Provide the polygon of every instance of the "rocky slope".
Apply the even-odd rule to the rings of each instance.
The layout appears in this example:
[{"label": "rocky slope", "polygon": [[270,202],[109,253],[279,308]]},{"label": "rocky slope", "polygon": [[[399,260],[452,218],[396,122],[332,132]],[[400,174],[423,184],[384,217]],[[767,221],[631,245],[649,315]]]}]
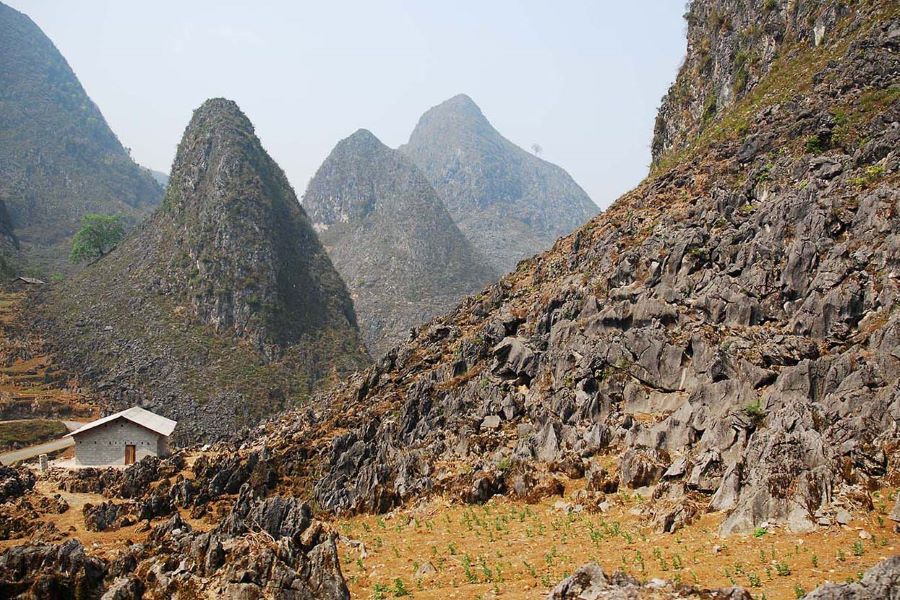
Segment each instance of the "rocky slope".
[{"label": "rocky slope", "polygon": [[10,278],[17,274],[21,268],[21,259],[19,242],[14,230],[14,226],[5,202],[0,198],[0,278]]},{"label": "rocky slope", "polygon": [[[766,522],[804,531],[832,521],[841,506],[867,506],[868,492],[898,477],[900,400],[900,320],[898,278],[900,255],[898,53],[900,18],[895,2],[868,0],[845,12],[818,47],[810,39],[794,49],[780,48],[781,61],[741,100],[717,116],[676,166],[664,167],[604,213],[487,290],[431,324],[348,385],[323,399],[313,421],[290,415],[267,426],[267,444],[282,474],[311,491],[320,506],[333,511],[382,511],[429,492],[450,492],[467,501],[481,501],[498,492],[526,496],[539,491],[542,469],[589,476],[589,492],[640,488],[654,497],[644,510],[662,530],[673,531],[705,509],[727,513],[721,533],[748,531]],[[713,1],[696,0],[693,11]]]},{"label": "rocky slope", "polygon": [[801,55],[806,48],[832,44],[837,33],[835,27],[838,21],[852,11],[848,3],[834,2],[791,2],[780,0],[752,0],[736,11],[734,0],[720,0],[713,2],[691,2],[685,15],[688,25],[688,51],[686,60],[663,102],[657,117],[652,147],[653,161],[657,164],[662,158],[678,159],[678,152],[687,146],[722,112],[753,91],[771,70],[786,61],[805,60]]},{"label": "rocky slope", "polygon": [[0,163],[0,197],[4,198],[27,259],[38,267],[51,271],[66,270],[69,240],[78,227],[82,215],[91,212],[122,215],[128,222],[134,223],[152,210],[162,198],[162,190],[147,170],[136,165],[108,126],[99,110],[87,95],[64,58],[39,28],[25,15],[0,2]]},{"label": "rocky slope", "polygon": [[[88,548],[75,537],[62,541],[69,533],[59,531],[54,522],[73,510],[56,496],[56,500],[34,493],[25,497],[35,478],[17,478],[13,469],[0,470],[0,483],[17,497],[17,505],[0,504],[0,525],[16,521],[3,518],[10,512],[27,513],[40,526],[30,533],[34,542],[9,548],[0,557],[0,596],[7,598],[102,598],[124,599],[188,597],[195,598],[311,598],[334,600],[349,598],[336,553],[336,534],[312,516],[311,506],[297,499],[272,495],[265,497],[265,466],[261,463],[251,471],[226,473],[227,463],[208,468],[206,461],[199,461],[190,480],[183,478],[184,458],[178,455],[168,460],[146,459],[124,471],[83,469],[70,476],[58,473],[60,489],[101,492],[117,500],[94,506],[87,503],[83,509],[85,526],[92,531],[105,531],[142,521],[138,543],[117,541],[110,552],[98,553],[96,546]],[[209,502],[221,500],[223,509],[216,517],[206,518]],[[37,510],[60,513],[41,526]]]},{"label": "rocky slope", "polygon": [[140,404],[181,422],[175,435],[185,441],[225,436],[299,400],[323,381],[364,364],[367,358],[358,334],[353,306],[344,284],[330,262],[284,174],[263,149],[248,119],[231,100],[215,99],[205,102],[195,113],[179,145],[163,206],[118,248],[70,281],[58,284],[45,294],[37,310],[47,318],[43,328],[58,349],[63,363],[84,374],[118,406]]},{"label": "rocky slope", "polygon": [[[52,470],[36,479],[27,469],[0,468],[0,540],[13,543],[0,556],[0,593],[5,598],[63,597],[132,599],[181,597],[202,598],[349,598],[345,580],[368,555],[365,544],[336,533],[334,527],[315,518],[311,506],[301,500],[276,493],[277,476],[272,469],[271,456],[263,452],[235,453],[220,445],[191,462],[181,453],[164,460],[149,457],[125,469]],[[591,563],[577,569],[552,589],[547,600],[606,599],[662,599],[749,600],[751,593],[739,587],[708,589],[682,582],[678,566],[671,579],[638,579],[622,569],[608,576],[598,564]],[[900,580],[900,556],[880,561],[843,584],[825,583],[805,597],[821,599],[876,600],[895,598]],[[415,527],[412,522],[391,521],[391,526],[372,525],[373,534]],[[376,588],[376,598],[392,591],[395,598],[410,594],[395,578],[393,589]],[[338,541],[355,550],[340,557],[335,548]],[[476,587],[470,584],[455,592],[473,598]],[[88,495],[99,503],[82,504],[80,499]],[[386,577],[381,563],[371,571]],[[417,585],[416,595],[433,593]],[[538,590],[533,589],[523,597],[538,597]],[[758,582],[752,589],[756,596],[761,592]],[[352,555],[360,556],[353,566]],[[23,536],[29,540],[15,544]]]},{"label": "rocky slope", "polygon": [[499,272],[507,272],[514,269],[518,261],[550,247],[557,238],[572,231],[598,212],[598,208],[564,170],[529,153],[507,140],[490,124],[476,104],[467,95],[458,95],[432,108],[421,117],[407,144],[400,148],[426,175],[462,232]]},{"label": "rocky slope", "polygon": [[303,204],[336,268],[349,287],[367,347],[378,356],[409,336],[409,329],[453,308],[466,295],[478,291],[497,276],[460,232],[424,176],[406,157],[384,145],[370,132],[361,129],[337,145],[311,180],[303,199]]},{"label": "rocky slope", "polygon": [[[747,591],[738,587],[714,590],[706,590],[670,581],[657,580],[642,583],[620,572],[608,577],[598,565],[592,563],[582,567],[563,581],[547,596],[547,600],[663,600],[697,599],[710,600],[750,600],[753,596]],[[826,583],[808,594],[800,596],[809,600],[878,600],[888,598],[892,599],[900,596],[900,556],[895,556],[879,563],[862,574],[858,582],[840,584]]]}]

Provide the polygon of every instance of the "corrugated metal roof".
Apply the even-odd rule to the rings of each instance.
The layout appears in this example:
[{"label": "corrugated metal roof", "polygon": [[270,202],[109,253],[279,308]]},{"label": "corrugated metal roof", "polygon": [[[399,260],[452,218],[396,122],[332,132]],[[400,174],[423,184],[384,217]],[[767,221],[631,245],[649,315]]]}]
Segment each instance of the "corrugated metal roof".
[{"label": "corrugated metal roof", "polygon": [[128,409],[102,418],[92,422],[68,434],[68,436],[76,436],[96,427],[118,419],[123,418],[164,436],[169,436],[177,425],[177,422],[151,412],[136,406]]}]

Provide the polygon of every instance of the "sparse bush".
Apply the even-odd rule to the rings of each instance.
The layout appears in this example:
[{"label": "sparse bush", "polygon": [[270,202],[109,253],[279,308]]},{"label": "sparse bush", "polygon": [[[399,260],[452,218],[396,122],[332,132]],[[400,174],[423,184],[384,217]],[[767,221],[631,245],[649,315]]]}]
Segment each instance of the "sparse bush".
[{"label": "sparse bush", "polygon": [[411,594],[407,589],[402,579],[398,578],[395,578],[394,583],[393,593],[394,597],[412,596]]},{"label": "sparse bush", "polygon": [[[755,421],[761,421],[766,415],[765,410],[761,406],[760,401],[756,401],[743,408],[746,415]],[[758,529],[754,533],[754,537],[760,537],[766,532],[763,529],[763,534],[757,535]]]},{"label": "sparse bush", "polygon": [[831,147],[828,139],[818,134],[816,134],[807,138],[804,145],[806,153],[819,154],[826,151]]},{"label": "sparse bush", "polygon": [[717,97],[715,94],[711,94],[707,99],[704,105],[702,116],[702,120],[705,122],[710,120],[716,115],[717,109]]}]

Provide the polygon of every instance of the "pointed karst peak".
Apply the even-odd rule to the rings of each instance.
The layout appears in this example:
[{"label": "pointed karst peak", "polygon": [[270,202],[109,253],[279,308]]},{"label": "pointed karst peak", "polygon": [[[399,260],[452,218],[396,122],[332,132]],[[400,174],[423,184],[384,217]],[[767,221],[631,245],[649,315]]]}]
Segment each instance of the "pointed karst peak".
[{"label": "pointed karst peak", "polygon": [[373,151],[388,150],[387,146],[369,130],[361,128],[339,142],[335,147],[335,151],[345,151],[355,153],[368,153]]},{"label": "pointed karst peak", "polygon": [[[157,211],[112,252],[68,282],[65,291],[48,299],[47,314],[61,316],[52,329],[64,340],[75,333],[75,322],[114,322],[123,325],[104,338],[92,333],[79,338],[79,354],[63,357],[106,379],[113,372],[124,388],[135,390],[153,406],[185,423],[184,440],[219,438],[243,425],[253,425],[283,405],[272,398],[286,399],[308,394],[326,381],[349,373],[368,361],[359,336],[352,299],[325,251],[281,168],[265,151],[245,114],[231,101],[214,98],[196,110],[178,148],[165,198],[165,209]],[[143,373],[126,366],[134,364],[153,364]],[[139,314],[128,319],[134,305],[144,306]],[[99,364],[107,350],[117,358]],[[214,401],[217,410],[195,410]],[[102,301],[95,295],[105,290]]]},{"label": "pointed karst peak", "polygon": [[454,127],[473,128],[491,128],[490,124],[478,105],[467,94],[459,94],[431,108],[423,114],[416,129],[438,126],[442,127],[452,123]]},{"label": "pointed karst peak", "polygon": [[235,102],[225,98],[212,98],[207,100],[198,108],[194,112],[187,129],[188,132],[199,129],[203,130],[210,127],[230,126],[235,130],[253,134],[254,130],[252,123]]},{"label": "pointed karst peak", "polygon": [[[253,124],[234,101],[223,98],[213,98],[207,100],[195,110],[179,144],[170,175],[170,182],[164,204],[170,210],[185,210],[191,202],[208,205],[216,204],[224,208],[233,201],[244,201],[261,198],[260,192],[242,196],[234,192],[249,181],[242,177],[239,171],[246,171],[254,166],[270,164],[282,180],[284,175],[268,156],[255,134]],[[216,189],[224,195],[210,192]]]},{"label": "pointed karst peak", "polygon": [[472,113],[473,114],[482,115],[482,112],[480,108],[468,94],[461,93],[454,96],[435,107],[437,109],[441,108],[458,112]]},{"label": "pointed karst peak", "polygon": [[364,128],[360,128],[344,140],[359,143],[381,143],[379,139],[370,131]]}]

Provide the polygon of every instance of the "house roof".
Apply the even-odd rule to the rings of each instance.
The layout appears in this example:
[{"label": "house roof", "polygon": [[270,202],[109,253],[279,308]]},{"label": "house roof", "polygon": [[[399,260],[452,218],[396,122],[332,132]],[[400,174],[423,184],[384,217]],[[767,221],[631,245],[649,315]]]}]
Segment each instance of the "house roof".
[{"label": "house roof", "polygon": [[16,277],[16,281],[22,281],[29,284],[38,285],[42,285],[46,283],[42,280],[35,278],[23,276]]},{"label": "house roof", "polygon": [[123,411],[118,412],[89,423],[78,429],[70,433],[65,436],[77,436],[101,425],[123,418],[161,435],[165,436],[169,436],[172,432],[177,424],[177,422],[151,412],[136,406]]}]

